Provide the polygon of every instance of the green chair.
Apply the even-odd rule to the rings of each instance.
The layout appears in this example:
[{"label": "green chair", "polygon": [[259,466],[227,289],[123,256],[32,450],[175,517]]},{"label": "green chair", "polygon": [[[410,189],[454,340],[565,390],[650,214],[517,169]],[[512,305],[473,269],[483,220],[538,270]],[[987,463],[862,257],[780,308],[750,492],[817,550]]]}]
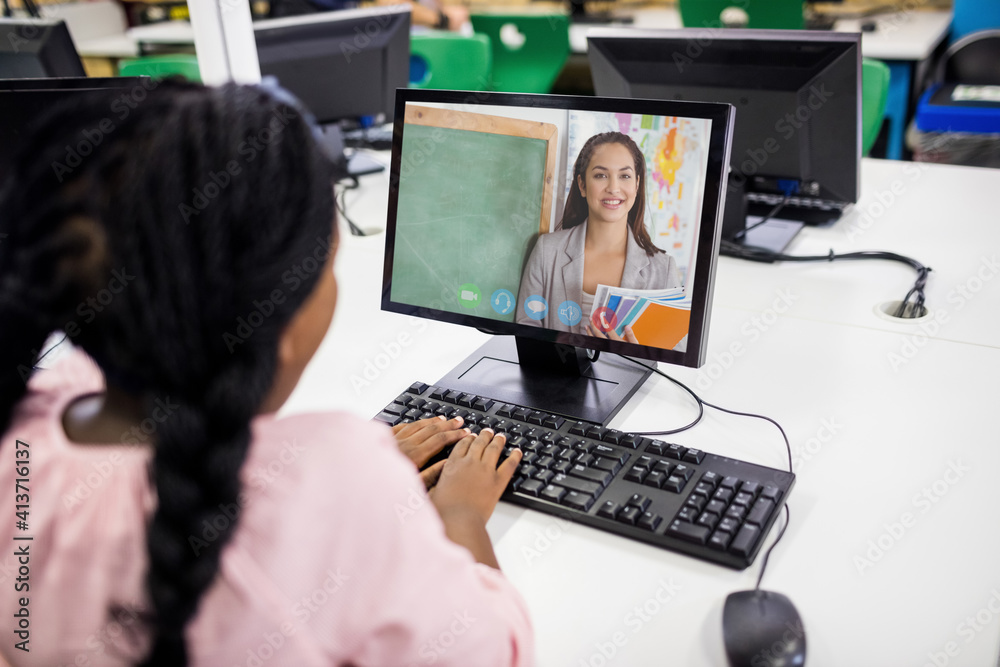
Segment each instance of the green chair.
[{"label": "green chair", "polygon": [[890,69],[886,64],[878,60],[863,58],[862,63],[862,155],[868,155],[878,135],[883,122],[889,89]]},{"label": "green chair", "polygon": [[741,9],[747,14],[749,21],[745,27],[752,29],[804,29],[803,0],[679,0],[679,7],[683,25],[687,27],[718,27],[722,25],[721,16],[723,11],[731,7]]},{"label": "green chair", "polygon": [[492,68],[492,54],[489,36],[478,34],[467,36],[441,30],[410,35],[410,65],[409,88],[418,88],[468,90],[489,90]]},{"label": "green chair", "polygon": [[507,13],[472,13],[471,22],[475,32],[487,35],[492,45],[493,63],[492,90],[503,92],[548,93],[563,67],[569,55],[569,16],[561,12]]},{"label": "green chair", "polygon": [[119,65],[119,76],[149,76],[154,79],[160,79],[170,76],[178,75],[192,82],[201,83],[200,72],[196,56],[192,54],[169,54],[165,55],[148,56],[135,59],[122,60]]}]

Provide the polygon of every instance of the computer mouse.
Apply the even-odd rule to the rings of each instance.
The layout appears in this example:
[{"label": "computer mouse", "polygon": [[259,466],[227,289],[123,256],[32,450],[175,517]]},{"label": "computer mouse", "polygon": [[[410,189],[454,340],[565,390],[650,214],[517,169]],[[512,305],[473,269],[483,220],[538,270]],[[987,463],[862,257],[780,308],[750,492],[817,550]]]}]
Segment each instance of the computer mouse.
[{"label": "computer mouse", "polygon": [[724,604],[722,625],[725,650],[731,667],[788,667],[805,665],[806,645],[805,631],[800,615],[788,597],[780,593],[758,589],[735,592],[728,596]]}]

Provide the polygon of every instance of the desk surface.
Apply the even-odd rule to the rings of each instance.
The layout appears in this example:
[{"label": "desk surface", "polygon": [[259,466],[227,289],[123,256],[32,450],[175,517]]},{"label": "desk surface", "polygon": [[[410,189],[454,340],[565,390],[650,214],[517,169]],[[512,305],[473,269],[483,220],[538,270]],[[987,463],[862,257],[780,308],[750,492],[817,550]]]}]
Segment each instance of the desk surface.
[{"label": "desk surface", "polygon": [[[906,11],[879,15],[870,20],[875,20],[878,30],[862,34],[862,53],[868,57],[890,60],[922,61],[931,55],[934,49],[947,34],[951,21],[951,11]],[[683,27],[678,10],[674,8],[638,9],[631,13],[634,19],[633,28],[679,29]],[[586,33],[596,25],[572,24],[570,28],[571,50],[576,53],[587,53]],[[835,30],[847,32],[859,32],[862,21],[842,19],[835,24]],[[612,24],[604,27],[626,27]]]},{"label": "desk surface", "polygon": [[[660,366],[721,406],[764,413],[780,420],[791,438],[798,482],[790,498],[791,526],[769,563],[762,587],[789,594],[805,621],[811,666],[923,665],[949,649],[948,666],[995,666],[1000,638],[1000,507],[994,492],[1000,460],[995,415],[1000,361],[1000,278],[979,269],[979,258],[1000,246],[994,203],[1000,171],[931,165],[913,181],[904,162],[864,161],[864,197],[855,212],[868,210],[897,179],[907,186],[859,238],[848,239],[851,216],[826,229],[805,229],[791,250],[882,248],[912,254],[935,268],[928,295],[931,310],[949,309],[953,320],[936,335],[920,337],[910,325],[893,324],[871,314],[874,302],[900,297],[913,279],[909,269],[879,262],[841,265],[761,266],[726,258],[720,260],[707,364],[699,370]],[[528,601],[538,633],[539,666],[603,664],[598,657],[620,633],[611,665],[725,666],[720,630],[722,604],[727,593],[753,587],[760,563],[738,573],[503,503],[488,524],[502,567]],[[292,398],[288,411],[343,408],[371,417],[413,380],[435,381],[487,338],[474,330],[379,311],[384,235],[362,238],[343,236],[336,264],[341,289],[334,324]],[[772,425],[710,411],[701,425],[674,438],[679,443],[772,466],[784,466],[784,446]],[[653,377],[612,423],[628,431],[665,428],[686,422],[695,409],[672,384]],[[347,211],[361,227],[384,226],[388,176],[381,174],[363,178],[361,191],[348,192]],[[950,289],[978,275],[982,283],[962,308],[948,302]],[[909,342],[914,350],[905,363],[893,366],[888,359]],[[780,313],[773,306],[781,291],[793,293],[794,305]],[[726,359],[736,343],[741,352]]]}]

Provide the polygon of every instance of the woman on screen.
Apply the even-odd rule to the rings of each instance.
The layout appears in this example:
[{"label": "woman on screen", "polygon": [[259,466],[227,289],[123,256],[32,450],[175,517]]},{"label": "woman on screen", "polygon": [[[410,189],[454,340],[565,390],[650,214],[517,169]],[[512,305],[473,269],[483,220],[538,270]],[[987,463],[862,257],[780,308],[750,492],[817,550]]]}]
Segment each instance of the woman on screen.
[{"label": "woman on screen", "polygon": [[644,156],[631,138],[621,132],[607,132],[591,137],[583,146],[574,165],[573,180],[558,231],[539,236],[523,272],[518,295],[518,323],[637,343],[629,327],[624,328],[624,337],[619,337],[606,321],[589,319],[598,285],[638,289],[663,289],[681,286],[681,277],[675,259],[653,244],[644,223],[646,166]]}]

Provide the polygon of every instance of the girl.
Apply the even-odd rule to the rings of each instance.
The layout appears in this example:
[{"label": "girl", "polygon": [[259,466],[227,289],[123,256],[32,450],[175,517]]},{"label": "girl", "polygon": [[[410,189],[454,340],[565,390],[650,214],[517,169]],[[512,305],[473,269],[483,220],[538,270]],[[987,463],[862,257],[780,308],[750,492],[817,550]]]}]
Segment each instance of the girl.
[{"label": "girl", "polygon": [[[563,331],[586,330],[590,335],[622,340],[616,333],[588,321],[576,326],[567,323],[590,314],[598,284],[635,289],[661,289],[681,286],[681,277],[675,260],[653,244],[644,225],[646,168],[644,156],[631,138],[620,132],[606,132],[592,137],[583,145],[574,165],[573,180],[558,231],[539,236],[523,272],[519,290],[519,323]],[[624,341],[637,342],[630,328],[626,326]],[[539,306],[539,296],[547,307],[544,313]],[[577,313],[567,320],[566,313]]]},{"label": "girl", "polygon": [[[24,566],[24,587],[0,597],[0,616],[24,620],[16,640],[0,643],[0,651],[15,665],[288,665],[531,664],[532,635],[523,602],[498,570],[484,525],[521,457],[518,451],[497,467],[504,440],[488,430],[474,436],[457,421],[427,420],[389,430],[344,414],[317,414],[278,419],[274,415],[292,391],[330,323],[338,291],[332,268],[336,244],[331,165],[317,147],[311,126],[285,96],[258,88],[227,86],[216,90],[164,82],[124,118],[109,115],[110,96],[89,97],[45,122],[34,135],[0,201],[0,365],[0,506],[8,513],[0,534],[6,552],[25,549],[2,565],[12,573]],[[30,374],[48,334],[61,328],[77,347],[52,370]],[[448,444],[456,445],[450,458],[419,476],[415,469]],[[284,280],[292,267],[321,266],[321,270],[295,272],[296,281]],[[86,157],[66,171],[69,150]],[[261,150],[240,151],[250,141]]]}]

